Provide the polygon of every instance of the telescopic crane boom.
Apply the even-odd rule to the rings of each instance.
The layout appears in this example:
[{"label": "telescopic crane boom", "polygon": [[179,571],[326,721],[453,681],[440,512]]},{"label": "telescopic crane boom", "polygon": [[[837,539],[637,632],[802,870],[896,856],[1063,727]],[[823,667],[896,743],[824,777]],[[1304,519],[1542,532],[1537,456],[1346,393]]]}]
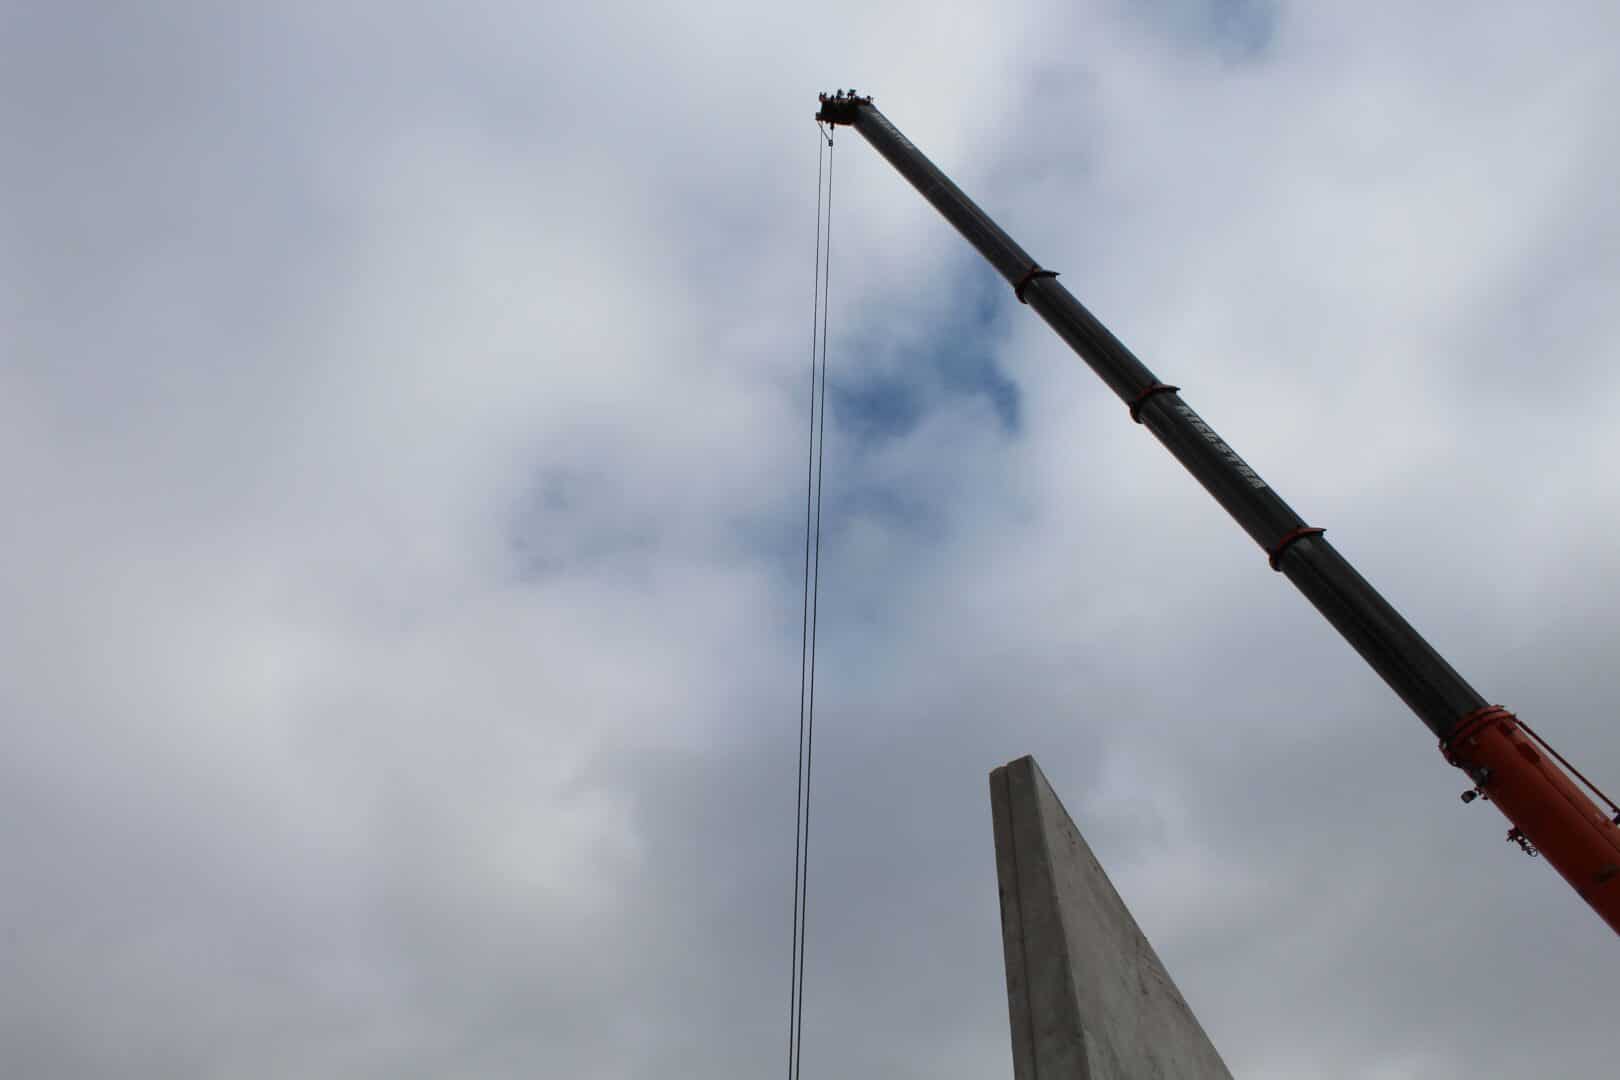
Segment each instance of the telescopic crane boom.
[{"label": "telescopic crane boom", "polygon": [[1310,526],[1169,386],[1150,370],[1058,281],[1056,272],[1042,268],[891,124],[868,98],[843,90],[820,96],[819,121],[854,128],[960,232],[1012,286],[1017,299],[1037,312],[1127,406],[1132,419],[1149,429],[1265,552],[1272,569],[1284,574],[1434,733],[1446,760],[1463,771],[1474,785],[1462,798],[1493,801],[1513,826],[1507,837],[1529,853],[1542,855],[1615,932],[1620,934],[1620,809],[1605,797],[1606,813],[1569,775],[1592,787],[1510,711],[1489,703],[1325,540],[1323,529]]}]

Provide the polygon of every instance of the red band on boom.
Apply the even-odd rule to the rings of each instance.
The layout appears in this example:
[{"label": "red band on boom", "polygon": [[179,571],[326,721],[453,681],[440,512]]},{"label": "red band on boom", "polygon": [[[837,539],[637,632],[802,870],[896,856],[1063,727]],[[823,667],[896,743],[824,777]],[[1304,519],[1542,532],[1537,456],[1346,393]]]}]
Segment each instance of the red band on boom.
[{"label": "red band on boom", "polygon": [[1270,567],[1275,571],[1280,571],[1282,557],[1290,546],[1302,538],[1324,534],[1325,529],[1320,527],[1311,527],[1302,525],[1285,534],[1268,553]]},{"label": "red band on boom", "polygon": [[1020,303],[1028,304],[1023,291],[1030,283],[1039,278],[1054,278],[1058,276],[1058,272],[1044,269],[1037,264],[1032,264],[1030,268],[1013,286],[1015,294]]},{"label": "red band on boom", "polygon": [[1129,413],[1132,420],[1138,424],[1142,423],[1140,410],[1152,396],[1162,393],[1177,392],[1181,388],[1177,386],[1161,383],[1153,383],[1138,394],[1129,404]]}]

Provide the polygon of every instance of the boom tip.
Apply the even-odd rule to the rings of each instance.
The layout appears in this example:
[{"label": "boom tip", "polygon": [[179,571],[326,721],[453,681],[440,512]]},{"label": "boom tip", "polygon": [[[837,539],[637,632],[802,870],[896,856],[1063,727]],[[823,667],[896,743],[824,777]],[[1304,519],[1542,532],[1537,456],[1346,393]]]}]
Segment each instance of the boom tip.
[{"label": "boom tip", "polygon": [[855,89],[841,89],[833,93],[822,93],[818,95],[820,107],[815,119],[833,125],[842,124],[846,125],[853,124],[858,110],[862,106],[870,106],[873,100],[870,95],[861,96]]}]

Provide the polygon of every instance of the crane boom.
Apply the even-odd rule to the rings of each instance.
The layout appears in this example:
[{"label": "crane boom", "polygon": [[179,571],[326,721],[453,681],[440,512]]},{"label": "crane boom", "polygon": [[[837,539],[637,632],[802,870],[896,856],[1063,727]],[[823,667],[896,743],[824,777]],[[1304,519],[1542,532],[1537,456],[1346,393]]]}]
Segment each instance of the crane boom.
[{"label": "crane boom", "polygon": [[1464,801],[1480,797],[1493,801],[1514,826],[1508,836],[1528,852],[1542,854],[1615,932],[1620,934],[1620,809],[1610,803],[1611,819],[1554,760],[1557,756],[1509,711],[1486,701],[1328,542],[1320,528],[1310,526],[1179,396],[1178,387],[1166,385],[1060,283],[1055,272],[1043,268],[929,160],[865,97],[841,91],[820,96],[819,121],[854,128],[1006,278],[1020,301],[1035,310],[1128,407],[1131,418],[1148,429],[1266,553],[1271,567],[1288,578],[1439,739],[1443,755],[1474,782]]}]

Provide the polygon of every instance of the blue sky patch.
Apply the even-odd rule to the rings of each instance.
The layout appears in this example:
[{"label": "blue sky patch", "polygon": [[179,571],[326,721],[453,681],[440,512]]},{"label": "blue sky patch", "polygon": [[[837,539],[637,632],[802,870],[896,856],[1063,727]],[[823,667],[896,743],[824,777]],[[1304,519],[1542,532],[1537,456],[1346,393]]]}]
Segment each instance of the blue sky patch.
[{"label": "blue sky patch", "polygon": [[1253,60],[1266,52],[1275,38],[1279,21],[1279,6],[1276,0],[1135,0],[1125,5],[1127,13],[1183,46],[1215,53],[1229,61]]},{"label": "blue sky patch", "polygon": [[896,312],[895,319],[925,319],[929,329],[919,335],[896,332],[896,326],[876,322],[834,346],[847,357],[843,374],[836,365],[828,388],[829,424],[841,437],[854,439],[858,448],[889,439],[906,437],[928,413],[963,397],[982,396],[992,408],[1004,436],[1015,436],[1021,428],[1020,388],[998,363],[994,350],[1003,333],[1009,293],[1001,279],[987,267],[968,264],[940,288],[937,300]]}]

